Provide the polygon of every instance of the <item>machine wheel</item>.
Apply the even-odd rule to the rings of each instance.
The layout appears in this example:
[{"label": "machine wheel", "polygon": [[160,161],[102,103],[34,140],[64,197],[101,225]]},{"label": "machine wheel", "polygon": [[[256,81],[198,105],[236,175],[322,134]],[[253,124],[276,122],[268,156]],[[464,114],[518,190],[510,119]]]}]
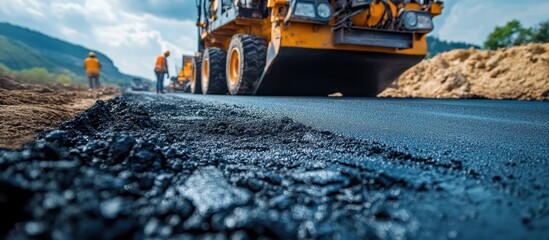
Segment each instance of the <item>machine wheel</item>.
[{"label": "machine wheel", "polygon": [[266,41],[260,37],[252,35],[239,35],[232,36],[232,39],[228,51],[226,66],[226,72],[227,86],[231,95],[250,95],[254,93],[266,63],[267,45]]},{"label": "machine wheel", "polygon": [[202,83],[202,90],[203,94],[225,94],[227,91],[225,72],[226,52],[220,48],[207,48],[204,52],[202,60],[202,75],[201,79]]},{"label": "machine wheel", "polygon": [[190,87],[190,92],[194,94],[198,94],[202,93],[201,80],[201,68],[202,58],[200,57],[193,57],[193,62],[192,60],[191,68]]}]

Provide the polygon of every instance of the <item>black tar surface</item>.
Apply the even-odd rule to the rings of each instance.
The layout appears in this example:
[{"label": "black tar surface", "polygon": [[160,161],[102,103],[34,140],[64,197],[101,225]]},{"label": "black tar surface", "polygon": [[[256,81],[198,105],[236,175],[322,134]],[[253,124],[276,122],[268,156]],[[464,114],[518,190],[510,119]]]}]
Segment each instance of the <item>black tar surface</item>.
[{"label": "black tar surface", "polygon": [[93,107],[18,151],[0,150],[0,237],[9,239],[42,238],[66,239],[165,238],[245,239],[264,238],[303,239],[307,238],[378,239],[475,239],[487,238],[508,239],[543,239],[549,236],[548,187],[534,184],[535,180],[518,183],[511,181],[513,171],[520,171],[520,161],[510,163],[508,176],[485,176],[465,166],[460,159],[448,159],[440,155],[417,154],[415,150],[342,136],[308,127],[283,116],[272,118],[237,106],[205,104],[174,97],[129,94],[107,102],[98,101]]}]

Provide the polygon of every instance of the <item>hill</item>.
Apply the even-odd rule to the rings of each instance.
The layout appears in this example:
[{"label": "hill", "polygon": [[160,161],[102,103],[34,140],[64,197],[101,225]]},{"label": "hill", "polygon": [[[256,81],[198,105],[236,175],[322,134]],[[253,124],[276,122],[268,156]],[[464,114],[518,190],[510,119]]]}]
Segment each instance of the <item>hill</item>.
[{"label": "hill", "polygon": [[0,63],[9,64],[9,67],[13,70],[21,70],[36,67],[44,68],[52,70],[58,72],[57,66],[51,61],[38,52],[19,42],[13,41],[4,36],[0,36]]},{"label": "hill", "polygon": [[433,57],[440,53],[447,52],[456,49],[467,49],[472,48],[479,49],[482,47],[475,45],[471,44],[462,42],[453,42],[441,40],[436,37],[428,36],[427,39],[429,52],[428,54],[428,58]]},{"label": "hill", "polygon": [[[35,67],[42,67],[53,73],[62,73],[68,71],[83,77],[85,76],[82,67],[83,60],[91,50],[82,46],[69,43],[59,39],[54,38],[33,30],[5,23],[0,23],[0,62],[13,70],[20,70]],[[115,83],[121,83],[134,77],[121,73],[118,68],[114,65],[113,61],[104,54],[94,50],[102,64],[102,77],[106,82]]]}]

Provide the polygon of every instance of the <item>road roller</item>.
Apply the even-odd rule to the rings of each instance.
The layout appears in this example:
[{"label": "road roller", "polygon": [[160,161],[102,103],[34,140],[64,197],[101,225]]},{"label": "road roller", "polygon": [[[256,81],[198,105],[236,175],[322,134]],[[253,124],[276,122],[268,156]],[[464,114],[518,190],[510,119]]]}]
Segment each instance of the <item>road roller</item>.
[{"label": "road roller", "polygon": [[323,96],[336,92],[341,93],[346,96],[375,96],[386,88],[404,72],[422,60],[428,52],[427,45],[427,34],[434,29],[433,18],[442,13],[443,2],[435,0],[236,0],[196,0],[198,37],[198,49],[189,68],[191,79],[191,93],[209,94],[254,95],[313,95]]}]

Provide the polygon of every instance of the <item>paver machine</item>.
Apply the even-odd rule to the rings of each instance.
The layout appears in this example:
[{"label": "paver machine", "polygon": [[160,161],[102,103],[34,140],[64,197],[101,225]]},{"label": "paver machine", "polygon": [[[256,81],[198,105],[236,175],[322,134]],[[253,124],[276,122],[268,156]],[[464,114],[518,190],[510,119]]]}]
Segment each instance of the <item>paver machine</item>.
[{"label": "paver machine", "polygon": [[326,95],[337,91],[347,96],[375,96],[382,91],[402,73],[422,60],[427,53],[426,35],[434,28],[432,18],[442,13],[443,2],[434,0],[233,0],[197,0],[198,51],[190,69],[192,93],[247,95]]}]

